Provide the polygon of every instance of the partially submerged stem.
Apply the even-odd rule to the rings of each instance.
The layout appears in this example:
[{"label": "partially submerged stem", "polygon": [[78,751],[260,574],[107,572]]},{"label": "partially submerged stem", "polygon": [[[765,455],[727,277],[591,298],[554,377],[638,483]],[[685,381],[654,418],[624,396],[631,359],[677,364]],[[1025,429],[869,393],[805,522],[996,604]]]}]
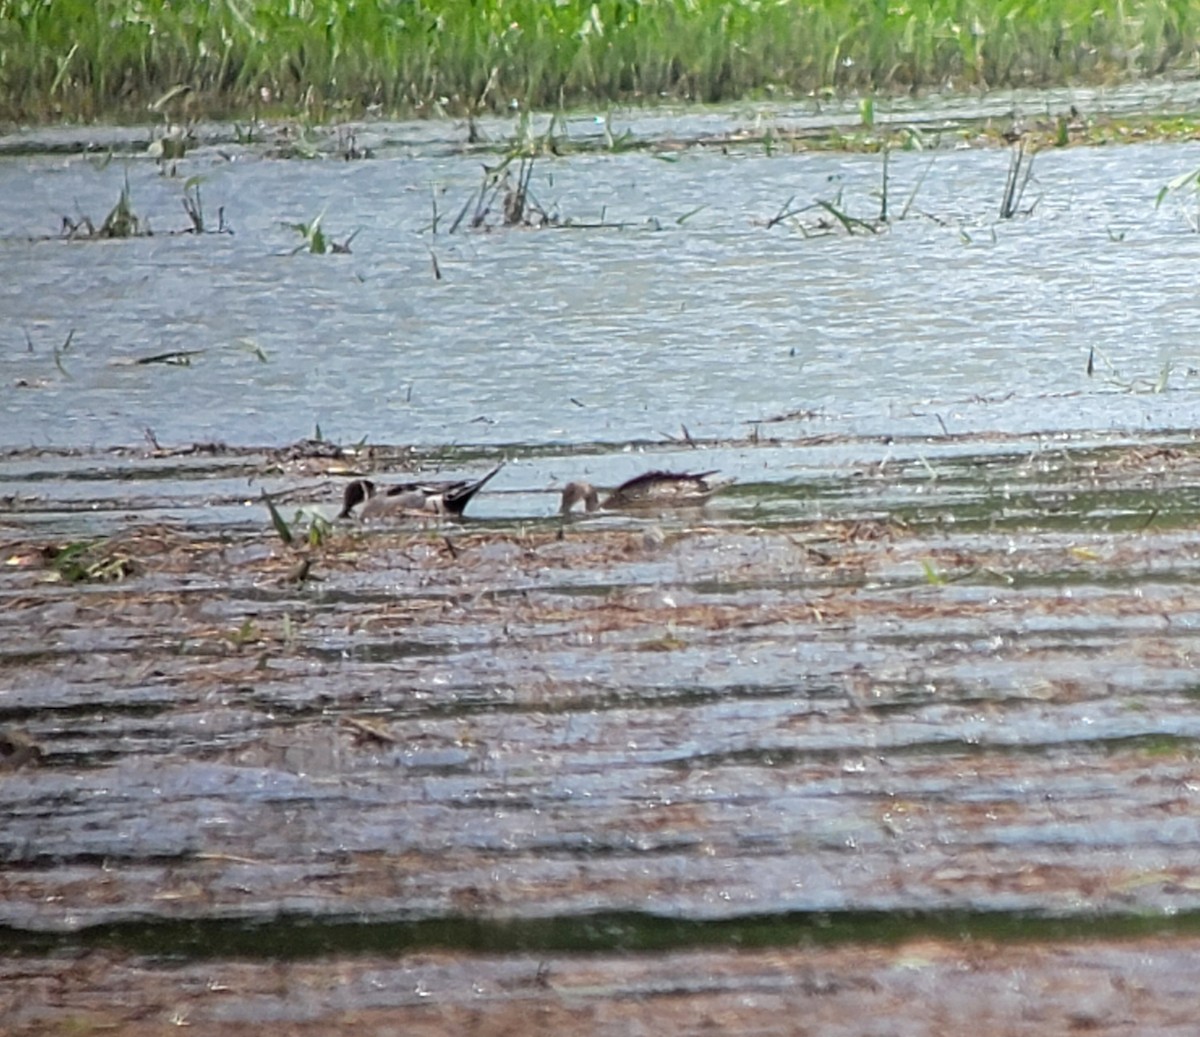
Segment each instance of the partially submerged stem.
[{"label": "partially submerged stem", "polygon": [[1030,152],[1026,161],[1027,154],[1024,140],[1020,140],[1013,150],[999,214],[1001,219],[1009,219],[1018,213],[1023,196],[1032,174],[1034,153]]}]

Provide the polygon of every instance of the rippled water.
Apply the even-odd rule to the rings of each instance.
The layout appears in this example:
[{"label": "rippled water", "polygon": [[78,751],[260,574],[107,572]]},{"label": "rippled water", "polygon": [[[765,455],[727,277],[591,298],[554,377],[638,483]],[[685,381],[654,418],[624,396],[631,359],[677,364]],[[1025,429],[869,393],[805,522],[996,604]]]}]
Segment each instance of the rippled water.
[{"label": "rippled water", "polygon": [[[925,127],[930,150],[891,155],[890,210],[896,215],[920,182],[909,216],[876,235],[806,237],[794,225],[764,226],[782,207],[838,198],[854,216],[877,216],[882,160],[878,155],[766,152],[762,145],[580,154],[537,161],[531,187],[541,205],[565,219],[620,226],[446,233],[496,154],[453,149],[444,138],[464,128],[387,125],[359,130],[376,157],[355,162],[271,159],[267,147],[218,142],[195,149],[169,178],[148,158],[53,155],[0,159],[0,306],[6,317],[0,361],[4,446],[139,443],[147,426],[164,444],[214,439],[278,444],[320,431],[327,437],[436,445],[617,442],[665,435],[731,436],[770,416],[810,410],[806,431],[879,435],[998,430],[1137,429],[1190,424],[1191,392],[1128,393],[1129,382],[1151,387],[1169,362],[1171,390],[1191,389],[1194,351],[1187,332],[1200,314],[1191,278],[1200,243],[1172,201],[1156,211],[1155,194],[1167,180],[1197,164],[1190,145],[1152,144],[1042,151],[1026,199],[1037,203],[1032,215],[1002,222],[996,215],[1009,161],[1007,150],[963,149]],[[159,232],[153,238],[108,242],[28,240],[57,232],[62,215],[103,220],[127,175],[135,209]],[[235,235],[167,236],[188,223],[179,203],[186,177],[199,176],[210,223],[222,206]],[[351,255],[289,255],[300,237],[284,225],[322,214],[332,239],[358,232]],[[173,350],[204,350],[189,367],[123,365],[119,362]],[[667,138],[671,123],[660,115],[616,121],[613,128]],[[754,126],[746,112],[707,116],[702,133]],[[1085,375],[1090,348],[1100,350],[1095,377]],[[55,365],[54,350],[74,331],[71,346]],[[598,132],[586,122],[571,128],[576,136]],[[428,231],[436,205],[440,233]]]}]

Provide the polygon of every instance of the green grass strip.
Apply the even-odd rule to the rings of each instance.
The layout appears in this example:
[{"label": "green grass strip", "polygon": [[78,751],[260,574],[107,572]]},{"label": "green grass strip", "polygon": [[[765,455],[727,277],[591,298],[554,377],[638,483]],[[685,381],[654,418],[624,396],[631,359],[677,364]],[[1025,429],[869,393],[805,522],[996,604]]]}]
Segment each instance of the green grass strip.
[{"label": "green grass strip", "polygon": [[907,3],[899,0],[596,0],[207,0],[0,0],[0,118],[155,116],[147,107],[181,85],[171,102],[211,116],[252,109],[361,110],[374,104],[389,113],[460,113],[519,106],[542,109],[664,98],[721,101],[763,94],[990,87],[1129,80],[1195,64],[1200,36],[1200,6],[1185,0],[937,0]]}]

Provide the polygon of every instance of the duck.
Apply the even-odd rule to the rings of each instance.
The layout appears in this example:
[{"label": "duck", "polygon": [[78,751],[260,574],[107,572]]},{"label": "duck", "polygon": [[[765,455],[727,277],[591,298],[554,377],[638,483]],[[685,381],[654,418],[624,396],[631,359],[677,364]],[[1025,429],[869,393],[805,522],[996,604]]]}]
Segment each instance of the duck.
[{"label": "duck", "polygon": [[338,519],[350,518],[356,505],[363,504],[360,517],[364,520],[411,515],[461,516],[468,504],[478,491],[502,469],[502,463],[477,480],[406,483],[380,488],[370,479],[357,479],[348,484],[344,492],[343,506]]},{"label": "duck", "polygon": [[599,510],[645,510],[663,507],[696,507],[704,505],[713,494],[735,482],[733,478],[710,482],[710,477],[717,474],[717,470],[695,473],[656,470],[641,474],[623,483],[601,500],[598,491],[587,481],[572,481],[563,488],[560,515],[569,515],[577,503],[582,502],[586,512],[590,513]]}]

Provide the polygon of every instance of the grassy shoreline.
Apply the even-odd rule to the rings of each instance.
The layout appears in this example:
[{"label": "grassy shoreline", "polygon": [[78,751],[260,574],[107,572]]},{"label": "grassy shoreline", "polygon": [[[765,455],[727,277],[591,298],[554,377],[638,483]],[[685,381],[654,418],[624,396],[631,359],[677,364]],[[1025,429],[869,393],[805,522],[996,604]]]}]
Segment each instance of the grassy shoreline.
[{"label": "grassy shoreline", "polygon": [[710,102],[765,95],[780,96],[849,91],[875,92],[1121,81],[1195,69],[1200,61],[1200,6],[1181,0],[997,0],[931,0],[925,3],[871,0],[597,0],[372,0],[212,0],[207,4],[146,0],[0,0],[0,120],[21,121],[161,118],[163,110],[215,117],[254,110],[356,114],[373,107],[389,114],[461,114],[508,108],[543,109],[670,98]]}]

